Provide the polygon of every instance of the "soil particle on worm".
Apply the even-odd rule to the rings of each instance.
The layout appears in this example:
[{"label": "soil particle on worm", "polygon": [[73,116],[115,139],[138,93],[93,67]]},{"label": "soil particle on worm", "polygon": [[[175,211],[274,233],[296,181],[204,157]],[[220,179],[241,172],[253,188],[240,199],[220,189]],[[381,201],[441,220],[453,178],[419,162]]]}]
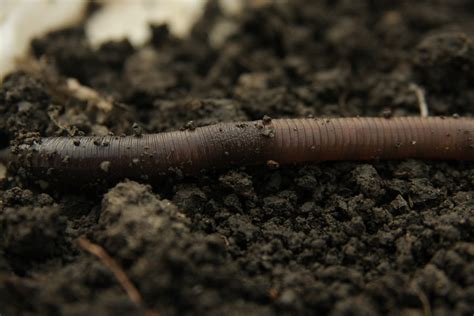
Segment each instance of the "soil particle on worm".
[{"label": "soil particle on worm", "polygon": [[[191,178],[170,177],[151,185],[128,181],[94,192],[74,192],[66,182],[61,190],[23,183],[22,178],[9,172],[0,182],[0,314],[141,314],[154,309],[162,315],[187,314],[285,315],[294,314],[368,315],[391,314],[471,315],[474,310],[474,165],[470,162],[405,161],[362,163],[344,162],[282,167],[275,161],[266,166],[238,168]],[[419,100],[411,87],[414,83],[423,90],[431,115],[474,115],[472,2],[466,0],[421,2],[364,1],[289,1],[252,5],[231,19],[236,29],[218,46],[212,46],[207,35],[216,31],[225,14],[214,0],[187,40],[174,38],[164,25],[152,26],[152,42],[137,50],[126,41],[107,43],[95,51],[85,41],[84,23],[36,39],[32,45],[37,65],[9,75],[0,86],[0,148],[34,140],[39,136],[128,134],[179,130],[192,120],[192,127],[224,122],[289,117],[419,115]],[[144,300],[141,306],[134,305],[108,267],[78,246],[77,237],[84,236],[103,247],[121,266]],[[68,88],[67,79],[72,77],[114,103],[112,111],[105,111],[90,101],[81,100]],[[103,161],[100,166],[103,172],[113,172],[113,165]]]}]

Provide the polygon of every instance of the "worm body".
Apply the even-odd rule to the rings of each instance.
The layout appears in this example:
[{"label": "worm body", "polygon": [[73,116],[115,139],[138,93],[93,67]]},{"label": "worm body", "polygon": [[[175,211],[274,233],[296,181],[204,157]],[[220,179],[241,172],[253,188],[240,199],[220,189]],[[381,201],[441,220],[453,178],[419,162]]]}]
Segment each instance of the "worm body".
[{"label": "worm body", "polygon": [[136,136],[117,137],[113,136],[59,137],[44,138],[32,145],[23,145],[16,155],[13,165],[21,169],[26,176],[55,181],[67,181],[71,183],[79,183],[99,181],[116,181],[123,178],[149,180],[169,174],[196,175],[205,170],[266,163],[272,165],[337,160],[404,159],[409,158],[445,160],[474,160],[474,120],[470,118],[429,118],[403,117],[394,118],[280,119],[233,123],[224,123],[188,130]]}]

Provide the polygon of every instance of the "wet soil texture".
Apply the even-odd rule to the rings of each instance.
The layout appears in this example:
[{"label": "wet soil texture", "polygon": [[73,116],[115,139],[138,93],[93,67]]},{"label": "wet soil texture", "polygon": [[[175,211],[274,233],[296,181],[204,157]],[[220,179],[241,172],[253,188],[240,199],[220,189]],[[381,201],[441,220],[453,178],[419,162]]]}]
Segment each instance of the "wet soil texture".
[{"label": "wet soil texture", "polygon": [[[20,172],[9,172],[0,184],[0,309],[2,315],[28,314],[69,315],[127,314],[136,315],[154,312],[163,315],[188,314],[270,315],[319,314],[344,315],[473,315],[474,306],[474,162],[436,162],[413,160],[369,163],[339,162],[272,168],[265,166],[211,172],[196,178],[170,177],[156,183],[126,181],[91,192],[73,190],[70,182],[51,188],[47,178],[31,183]],[[0,91],[0,148],[32,140],[38,136],[136,134],[165,131],[224,122],[261,119],[265,115],[276,118],[419,115],[420,91],[424,92],[430,115],[474,115],[474,2],[467,0],[445,1],[300,1],[274,4],[256,0],[238,16],[227,17],[216,3],[211,3],[187,40],[174,38],[164,25],[154,25],[152,41],[138,50],[125,41],[104,44],[98,51],[88,46],[82,25],[52,33],[31,43],[35,59],[5,79]],[[102,247],[125,273],[142,300],[131,299],[110,267],[77,243],[81,236]]]}]

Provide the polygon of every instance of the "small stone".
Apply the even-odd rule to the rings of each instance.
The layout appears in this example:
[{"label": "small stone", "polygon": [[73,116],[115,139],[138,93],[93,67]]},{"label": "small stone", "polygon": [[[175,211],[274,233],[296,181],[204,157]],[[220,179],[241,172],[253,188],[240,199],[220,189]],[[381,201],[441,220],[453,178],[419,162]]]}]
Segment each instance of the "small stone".
[{"label": "small stone", "polygon": [[275,135],[275,130],[273,128],[269,127],[266,127],[262,129],[261,134],[266,137],[273,138]]},{"label": "small stone", "polygon": [[268,160],[266,163],[267,167],[272,170],[278,169],[280,166],[280,164],[276,161],[272,160]]},{"label": "small stone", "polygon": [[391,118],[393,115],[393,113],[391,109],[387,109],[382,112],[382,116],[385,118]]},{"label": "small stone", "polygon": [[105,172],[109,172],[111,164],[110,161],[102,161],[100,164],[100,168]]},{"label": "small stone", "polygon": [[188,121],[185,125],[185,129],[192,131],[194,131],[196,128],[194,121],[190,120],[192,121]]},{"label": "small stone", "polygon": [[284,305],[290,305],[294,303],[296,301],[297,297],[296,293],[293,290],[289,289],[285,289],[282,293],[280,297],[280,302]]},{"label": "small stone", "polygon": [[143,133],[143,131],[141,127],[135,122],[134,122],[132,126],[132,127],[134,131],[134,135],[137,137],[141,137]]},{"label": "small stone", "polygon": [[73,141],[74,146],[80,146],[80,140],[76,139]]},{"label": "small stone", "polygon": [[26,112],[30,111],[33,107],[33,104],[29,103],[31,102],[24,101],[19,103],[18,104],[18,112]]},{"label": "small stone", "polygon": [[266,125],[270,124],[272,120],[272,118],[270,116],[264,115],[262,119],[263,124]]}]

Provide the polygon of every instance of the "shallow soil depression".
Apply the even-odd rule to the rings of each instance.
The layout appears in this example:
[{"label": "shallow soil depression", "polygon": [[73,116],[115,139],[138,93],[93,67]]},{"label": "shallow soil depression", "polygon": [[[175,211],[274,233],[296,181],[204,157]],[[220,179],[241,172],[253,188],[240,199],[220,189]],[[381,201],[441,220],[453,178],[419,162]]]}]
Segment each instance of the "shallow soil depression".
[{"label": "shallow soil depression", "polygon": [[[58,184],[48,180],[49,172],[31,179],[24,169],[0,166],[0,314],[129,315],[224,315],[473,315],[474,307],[474,162],[413,160],[369,161],[363,162],[342,161],[279,166],[277,161],[249,167],[235,167],[188,176],[178,169],[152,181],[143,173],[131,181],[80,188],[66,177]],[[140,49],[125,41],[107,42],[95,50],[86,41],[85,23],[100,5],[92,4],[81,24],[32,40],[31,57],[20,64],[19,70],[5,77],[0,88],[0,149],[17,147],[45,136],[117,136],[188,130],[217,123],[293,118],[376,117],[420,116],[469,117],[474,116],[474,2],[467,0],[445,1],[293,1],[248,1],[241,13],[231,15],[212,0],[188,37],[176,38],[165,25],[151,25],[151,40]],[[114,167],[103,161],[98,174]]]}]

